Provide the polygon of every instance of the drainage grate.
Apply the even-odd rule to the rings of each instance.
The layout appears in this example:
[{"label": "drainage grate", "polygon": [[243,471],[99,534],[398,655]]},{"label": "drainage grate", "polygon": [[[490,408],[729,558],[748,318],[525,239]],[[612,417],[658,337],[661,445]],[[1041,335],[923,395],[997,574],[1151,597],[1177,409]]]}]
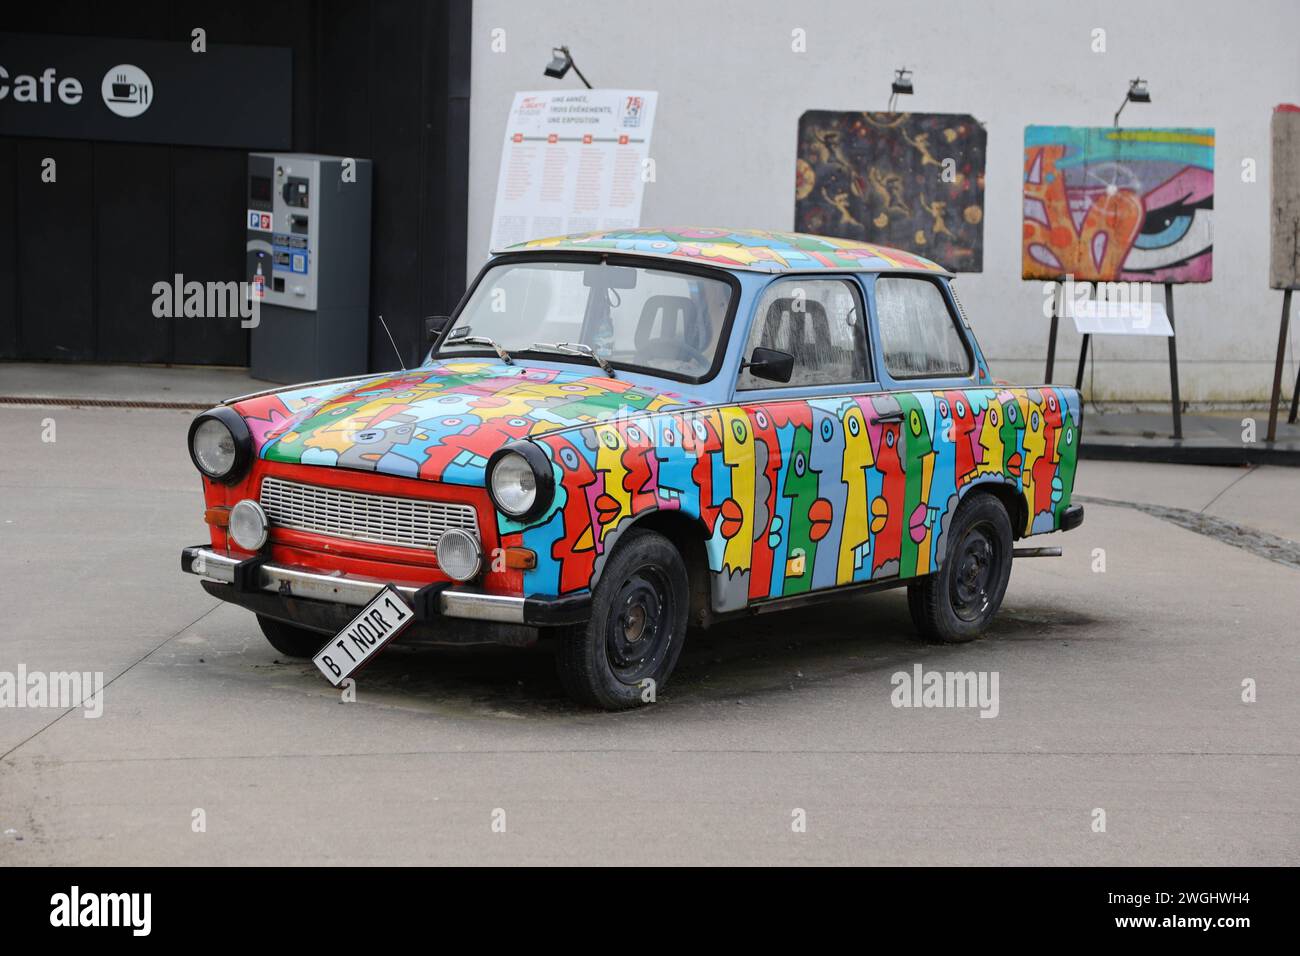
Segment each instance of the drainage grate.
[{"label": "drainage grate", "polygon": [[111,408],[205,411],[215,406],[218,402],[203,404],[184,402],[142,401],[107,399],[29,396],[0,396],[0,405],[15,406],[38,406]]},{"label": "drainage grate", "polygon": [[1070,501],[1114,507],[1130,508],[1170,522],[1189,530],[1237,547],[1285,566],[1300,569],[1300,543],[1222,518],[1180,508],[1081,495],[1072,495]]}]

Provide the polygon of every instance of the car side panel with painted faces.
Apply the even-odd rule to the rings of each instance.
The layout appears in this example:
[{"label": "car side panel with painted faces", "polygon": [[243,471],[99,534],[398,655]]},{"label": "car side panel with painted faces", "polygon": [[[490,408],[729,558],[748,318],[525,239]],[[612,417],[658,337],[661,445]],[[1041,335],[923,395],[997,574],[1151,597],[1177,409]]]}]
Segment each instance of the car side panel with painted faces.
[{"label": "car side panel with painted faces", "polygon": [[525,574],[525,594],[566,595],[589,590],[620,535],[652,512],[675,512],[694,521],[704,539],[714,611],[736,610],[755,602],[859,583],[927,574],[937,570],[945,552],[945,535],[960,500],[974,488],[996,484],[1024,504],[1012,518],[1020,535],[1058,530],[1072,490],[1078,454],[1080,404],[1072,388],[982,387],[877,391],[817,398],[779,399],[645,413],[534,436],[553,464],[557,494],[546,514],[525,525],[500,518],[503,544],[519,544],[538,553],[537,566]]}]

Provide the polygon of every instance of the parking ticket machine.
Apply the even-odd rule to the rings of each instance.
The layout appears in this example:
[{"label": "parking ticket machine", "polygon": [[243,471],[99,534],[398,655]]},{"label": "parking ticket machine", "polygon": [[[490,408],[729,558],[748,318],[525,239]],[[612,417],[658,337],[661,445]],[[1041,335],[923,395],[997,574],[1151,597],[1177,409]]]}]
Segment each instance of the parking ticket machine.
[{"label": "parking ticket machine", "polygon": [[369,277],[372,168],[370,160],[297,153],[249,153],[247,197],[246,281],[259,306],[259,323],[251,330],[251,374],[256,378],[288,383],[323,379],[364,372],[368,363],[369,331]]}]

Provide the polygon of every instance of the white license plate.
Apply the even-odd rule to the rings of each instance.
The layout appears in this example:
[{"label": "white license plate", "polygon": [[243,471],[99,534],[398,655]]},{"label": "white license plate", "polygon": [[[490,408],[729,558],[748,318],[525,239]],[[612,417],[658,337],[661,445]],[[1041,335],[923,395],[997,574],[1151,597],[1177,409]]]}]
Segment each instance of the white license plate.
[{"label": "white license plate", "polygon": [[387,586],[369,602],[349,624],[314,656],[313,661],[320,671],[334,686],[338,686],[392,640],[414,620],[414,612],[393,587]]}]

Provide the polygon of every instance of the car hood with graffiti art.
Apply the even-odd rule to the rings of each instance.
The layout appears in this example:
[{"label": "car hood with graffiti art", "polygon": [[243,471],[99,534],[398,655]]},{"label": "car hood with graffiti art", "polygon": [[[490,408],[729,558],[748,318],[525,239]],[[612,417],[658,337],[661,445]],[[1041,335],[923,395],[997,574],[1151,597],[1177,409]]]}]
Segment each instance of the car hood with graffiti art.
[{"label": "car hood with graffiti art", "polygon": [[249,426],[256,456],[268,461],[354,469],[460,484],[482,484],[488,457],[507,442],[533,435],[635,413],[699,404],[624,377],[615,379],[585,371],[529,367],[482,360],[451,360],[397,373],[295,387],[238,400],[232,405]]}]

